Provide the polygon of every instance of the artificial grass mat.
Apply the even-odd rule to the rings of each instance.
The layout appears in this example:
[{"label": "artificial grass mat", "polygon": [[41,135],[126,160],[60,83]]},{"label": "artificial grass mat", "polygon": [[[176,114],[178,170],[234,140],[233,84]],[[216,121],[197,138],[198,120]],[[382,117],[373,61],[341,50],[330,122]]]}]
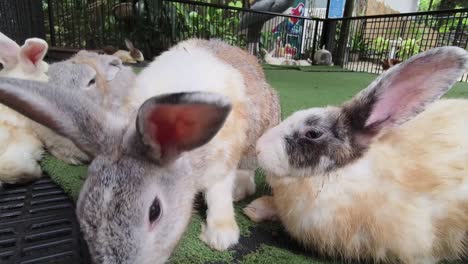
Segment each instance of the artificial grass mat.
[{"label": "artificial grass mat", "polygon": [[[294,264],[311,263],[336,263],[338,261],[316,256],[318,255],[304,250],[286,234],[283,228],[277,223],[267,223],[255,224],[242,214],[242,209],[252,200],[264,194],[269,193],[269,189],[262,176],[257,174],[256,178],[257,186],[257,192],[254,196],[235,204],[236,218],[241,230],[241,238],[238,245],[225,252],[214,251],[207,247],[198,237],[201,230],[201,224],[205,217],[204,212],[206,208],[202,200],[198,198],[194,216],[181,242],[171,258],[169,263],[242,263],[255,264],[290,263]],[[298,109],[322,106],[329,104],[336,105],[350,98],[360,90],[368,85],[377,76],[372,74],[359,73],[316,71],[303,70],[296,68],[289,69],[270,67],[265,67],[265,73],[270,84],[280,92],[283,117],[287,116]],[[42,161],[43,170],[69,194],[72,198],[76,200],[86,175],[86,166],[73,166],[65,164],[50,156],[46,156]],[[462,97],[468,98],[468,83],[457,83],[454,88],[445,96],[453,98]]]}]

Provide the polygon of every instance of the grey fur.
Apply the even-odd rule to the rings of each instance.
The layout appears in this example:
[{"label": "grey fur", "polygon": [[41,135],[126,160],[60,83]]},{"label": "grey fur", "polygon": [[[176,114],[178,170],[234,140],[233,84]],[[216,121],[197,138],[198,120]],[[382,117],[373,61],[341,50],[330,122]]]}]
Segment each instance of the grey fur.
[{"label": "grey fur", "polygon": [[[109,113],[94,103],[82,90],[64,89],[43,83],[13,79],[0,79],[0,101],[11,108],[69,138],[86,153],[95,157],[88,168],[88,176],[80,194],[77,206],[77,213],[81,227],[95,262],[107,264],[164,263],[178,242],[190,219],[195,189],[189,164],[183,156],[170,162],[159,163],[159,155],[153,155],[160,147],[152,148],[153,154],[149,155],[147,149],[159,143],[154,141],[149,146],[141,137],[146,133],[136,132],[136,121],[147,122],[141,114],[158,108],[160,104],[207,104],[216,108],[212,119],[204,123],[205,131],[210,131],[208,137],[212,137],[220,127],[229,113],[230,106],[229,100],[222,96],[206,93],[198,93],[194,96],[187,95],[176,101],[172,100],[178,95],[154,97],[145,102],[145,109],[137,116],[122,116],[117,113]],[[148,219],[150,204],[156,196],[161,202],[162,214],[152,229]],[[197,145],[205,143],[209,138],[204,137]],[[196,144],[184,149],[188,150],[198,147]],[[143,128],[152,126],[138,125]],[[149,237],[155,240],[144,240]],[[152,237],[147,235],[153,231]]]},{"label": "grey fur", "polygon": [[[136,77],[131,68],[124,66],[118,57],[107,55],[100,55],[96,53],[87,51],[81,51],[69,60],[56,63],[50,65],[48,70],[49,82],[54,86],[60,87],[62,89],[79,90],[84,92],[91,101],[98,105],[102,106],[105,111],[112,112],[121,111],[121,114],[128,113],[136,107],[131,105],[129,99]],[[56,157],[68,163],[77,164],[89,162],[90,157],[81,151],[67,138],[55,135],[50,129],[34,122],[33,129],[48,150]],[[93,79],[94,83],[90,84]]]},{"label": "grey fur", "polygon": [[[454,47],[444,47],[433,49],[419,54],[400,64],[396,65],[380,76],[365,89],[340,107],[329,107],[320,111],[311,112],[300,119],[289,133],[284,136],[283,142],[290,165],[295,168],[304,170],[313,175],[329,172],[349,164],[364,154],[376,136],[387,129],[401,124],[413,118],[425,109],[427,105],[443,96],[468,69],[468,53],[462,49]],[[404,87],[407,79],[411,86],[405,96],[413,96],[419,99],[406,99],[416,102],[412,108],[402,105],[369,124],[369,119],[380,102],[386,98],[397,85]],[[447,72],[438,76],[430,84],[412,83],[411,79],[415,69],[427,69],[436,74],[434,65],[444,65],[444,60],[449,63],[441,70],[447,70]],[[322,136],[316,139],[311,139],[306,136],[308,131],[320,131]]]},{"label": "grey fur", "polygon": [[313,64],[318,65],[334,66],[333,65],[332,55],[331,52],[325,49],[325,47],[321,47],[323,48],[315,52],[314,57]]}]

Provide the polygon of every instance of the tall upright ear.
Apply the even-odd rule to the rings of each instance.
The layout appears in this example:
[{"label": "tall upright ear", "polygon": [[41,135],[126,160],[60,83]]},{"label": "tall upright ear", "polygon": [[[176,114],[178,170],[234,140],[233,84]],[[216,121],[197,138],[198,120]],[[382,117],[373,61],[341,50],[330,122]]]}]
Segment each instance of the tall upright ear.
[{"label": "tall upright ear", "polygon": [[25,41],[25,44],[21,47],[19,55],[19,61],[26,72],[31,73],[35,71],[41,67],[44,58],[48,50],[48,44],[44,40],[37,38],[30,38]]},{"label": "tall upright ear", "polygon": [[59,87],[55,87],[48,83],[20,79],[12,78],[0,78],[0,103],[5,105],[33,120],[72,140],[79,148],[90,156],[94,156],[108,149],[111,144],[112,136],[120,123],[105,112],[98,106],[92,103],[81,91]]},{"label": "tall upright ear", "polygon": [[364,145],[369,144],[373,137],[386,128],[400,124],[410,119],[425,109],[426,105],[443,96],[468,69],[468,52],[458,47],[442,47],[429,50],[419,54],[402,63],[392,67],[371,83],[369,87],[362,91],[348,102],[344,104],[342,110],[345,117],[348,121],[359,142]]},{"label": "tall upright ear", "polygon": [[134,45],[133,44],[131,40],[130,42],[130,40],[126,38],[125,41],[126,46],[128,50],[130,50],[134,49]]},{"label": "tall upright ear", "polygon": [[192,92],[190,93],[178,93],[159,96],[148,99],[140,108],[137,119],[137,132],[141,141],[145,147],[145,153],[154,160],[160,163],[164,163],[174,160],[181,152],[191,150],[201,146],[209,142],[217,133],[222,127],[231,109],[230,101],[224,96],[212,93],[200,92]]},{"label": "tall upright ear", "polygon": [[20,46],[14,41],[7,37],[7,36],[0,32],[0,63],[2,63],[4,68],[6,69],[10,69],[14,67],[15,67],[18,62],[18,55],[20,50]]}]

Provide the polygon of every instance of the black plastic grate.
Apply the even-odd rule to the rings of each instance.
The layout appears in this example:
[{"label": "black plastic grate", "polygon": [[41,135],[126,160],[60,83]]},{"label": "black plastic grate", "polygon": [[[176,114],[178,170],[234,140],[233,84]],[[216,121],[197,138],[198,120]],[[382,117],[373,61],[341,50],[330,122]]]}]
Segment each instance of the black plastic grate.
[{"label": "black plastic grate", "polygon": [[80,234],[79,225],[76,219],[75,208],[72,200],[49,177],[45,177],[28,185],[9,185],[0,190],[0,263],[4,264],[17,263],[21,264],[38,263],[65,263],[69,264],[80,263],[90,263],[86,245]]}]

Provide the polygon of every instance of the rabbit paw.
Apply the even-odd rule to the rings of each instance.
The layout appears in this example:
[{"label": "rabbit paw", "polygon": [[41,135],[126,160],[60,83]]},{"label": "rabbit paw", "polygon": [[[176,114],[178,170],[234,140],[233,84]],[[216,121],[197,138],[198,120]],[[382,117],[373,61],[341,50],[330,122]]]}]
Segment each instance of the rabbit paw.
[{"label": "rabbit paw", "polygon": [[51,154],[64,162],[68,164],[75,165],[81,165],[86,163],[89,162],[89,159],[85,154],[81,153],[68,153],[65,151],[59,151],[49,150]]},{"label": "rabbit paw", "polygon": [[210,247],[219,251],[223,251],[236,244],[239,240],[240,232],[236,222],[233,220],[225,221],[227,220],[221,221],[214,222],[212,225],[208,224],[208,226],[202,225],[202,233],[201,231],[200,239],[206,243]]},{"label": "rabbit paw", "polygon": [[254,171],[244,170],[238,170],[236,174],[235,185],[234,184],[233,195],[233,199],[236,203],[237,202],[249,196],[254,194],[256,189],[256,185],[254,179],[255,173]]},{"label": "rabbit paw", "polygon": [[254,222],[271,221],[277,220],[277,215],[276,208],[274,204],[273,197],[271,196],[264,196],[257,199],[252,202],[243,210],[246,215]]}]

